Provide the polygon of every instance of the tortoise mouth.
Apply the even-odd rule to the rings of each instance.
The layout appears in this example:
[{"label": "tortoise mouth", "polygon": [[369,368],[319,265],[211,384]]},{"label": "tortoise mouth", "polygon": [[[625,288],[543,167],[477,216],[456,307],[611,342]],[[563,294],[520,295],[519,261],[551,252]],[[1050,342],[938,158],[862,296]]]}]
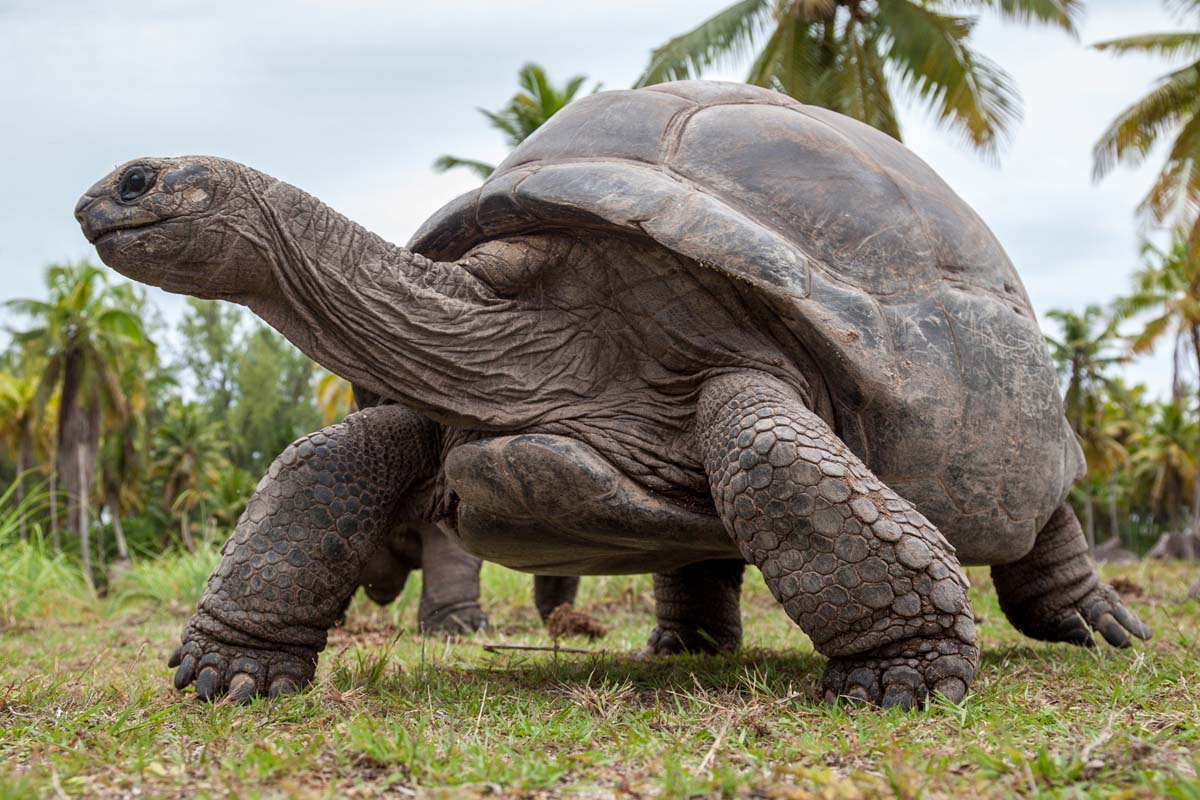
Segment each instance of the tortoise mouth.
[{"label": "tortoise mouth", "polygon": [[112,239],[118,234],[133,231],[141,230],[158,224],[158,221],[151,222],[120,224],[91,232],[88,240],[91,244],[96,245]]}]

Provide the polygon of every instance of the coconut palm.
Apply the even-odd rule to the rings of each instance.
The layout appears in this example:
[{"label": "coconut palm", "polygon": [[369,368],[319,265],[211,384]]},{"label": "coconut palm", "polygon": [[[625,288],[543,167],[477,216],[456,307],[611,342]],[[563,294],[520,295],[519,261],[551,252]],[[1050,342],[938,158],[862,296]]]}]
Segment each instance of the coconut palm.
[{"label": "coconut palm", "polygon": [[190,552],[196,550],[191,531],[191,516],[194,508],[210,499],[213,489],[219,484],[221,472],[229,467],[219,425],[207,417],[196,403],[177,402],[168,408],[166,416],[156,433],[157,443],[157,458],[153,470],[163,481],[163,499],[165,507],[179,515],[181,543]]},{"label": "coconut palm", "polygon": [[[1167,159],[1148,193],[1137,208],[1148,222],[1177,226],[1187,231],[1193,257],[1200,258],[1200,228],[1196,223],[1200,202],[1200,29],[1135,35],[1098,43],[1096,49],[1114,54],[1147,53],[1186,59],[1184,65],[1160,77],[1151,91],[1120,113],[1093,147],[1094,178],[1100,180],[1119,163],[1140,164],[1162,140],[1171,139]],[[1200,25],[1200,0],[1174,0],[1167,4]]]},{"label": "coconut palm", "polygon": [[1095,547],[1095,508],[1096,487],[1104,488],[1112,481],[1115,471],[1128,460],[1128,455],[1118,436],[1120,429],[1118,421],[1106,416],[1109,405],[1107,395],[1113,384],[1110,369],[1127,359],[1116,350],[1119,340],[1116,319],[1108,316],[1099,305],[1088,305],[1081,314],[1063,310],[1050,310],[1046,316],[1060,324],[1061,336],[1046,336],[1057,369],[1066,382],[1064,401],[1065,414],[1080,443],[1088,465],[1088,483],[1078,485],[1077,496],[1084,506],[1084,525],[1089,547]]},{"label": "coconut palm", "polygon": [[896,96],[918,98],[943,125],[959,133],[978,150],[991,156],[1020,115],[1020,98],[1009,74],[970,47],[970,36],[977,19],[957,12],[993,10],[1005,19],[1056,26],[1074,35],[1083,0],[741,0],[654,50],[637,86],[701,76],[710,67],[750,62],[746,82],[779,90],[803,102],[825,107],[851,116],[901,139],[895,101]]},{"label": "coconut palm", "polygon": [[352,384],[348,381],[328,371],[323,371],[316,384],[316,396],[317,404],[322,416],[322,425],[328,425],[357,409]]},{"label": "coconut palm", "polygon": [[1177,399],[1160,405],[1156,416],[1133,457],[1136,475],[1147,494],[1152,511],[1174,527],[1185,519],[1189,498],[1194,498],[1197,462],[1194,446],[1198,427],[1195,420],[1191,419],[1183,402]]},{"label": "coconut palm", "polygon": [[[572,77],[560,89],[551,84],[543,68],[533,63],[524,65],[518,72],[518,82],[522,90],[513,96],[503,108],[495,112],[478,109],[488,120],[492,127],[503,133],[510,148],[520,144],[551,117],[574,99],[587,78],[581,75]],[[482,179],[489,178],[496,166],[481,161],[444,155],[434,161],[434,171],[443,172],[460,166],[475,172]]]},{"label": "coconut palm", "polygon": [[[17,473],[15,484],[17,506],[24,506],[26,472],[33,466],[34,442],[38,408],[37,397],[38,380],[34,378],[14,375],[9,373],[0,373],[0,438],[7,442],[11,453],[15,456]],[[27,521],[24,515],[19,518],[19,535],[22,542],[28,539]]]},{"label": "coconut palm", "polygon": [[151,448],[150,441],[154,415],[151,406],[154,399],[163,396],[175,379],[157,368],[157,351],[152,344],[140,351],[131,353],[120,365],[120,383],[125,396],[127,413],[120,417],[111,416],[107,421],[98,461],[100,503],[107,508],[113,531],[118,562],[128,561],[130,556],[125,537],[123,519],[127,514],[143,508],[149,474],[147,456]]},{"label": "coconut palm", "polygon": [[[1170,339],[1173,356],[1173,399],[1177,405],[1183,402],[1183,386],[1181,372],[1185,363],[1191,363],[1200,378],[1200,259],[1192,258],[1187,242],[1178,235],[1165,251],[1149,243],[1143,247],[1144,265],[1133,275],[1133,293],[1117,301],[1116,308],[1121,317],[1128,318],[1149,316],[1130,341],[1130,351],[1135,354],[1150,352],[1161,339]],[[1196,493],[1191,502],[1194,530],[1200,530],[1200,484],[1196,484]],[[1191,444],[1193,456],[1200,452],[1200,439]],[[1200,394],[1200,380],[1196,388]]]},{"label": "coconut palm", "polygon": [[79,539],[85,577],[91,583],[89,502],[104,418],[123,419],[128,403],[121,384],[119,364],[131,354],[150,345],[138,317],[127,308],[132,290],[119,291],[109,283],[105,272],[85,262],[71,265],[53,265],[45,271],[49,300],[18,299],[6,302],[8,310],[31,317],[34,327],[13,333],[14,341],[45,365],[38,390],[38,403],[44,403],[56,389],[59,395],[56,470],[68,498],[68,518]]}]

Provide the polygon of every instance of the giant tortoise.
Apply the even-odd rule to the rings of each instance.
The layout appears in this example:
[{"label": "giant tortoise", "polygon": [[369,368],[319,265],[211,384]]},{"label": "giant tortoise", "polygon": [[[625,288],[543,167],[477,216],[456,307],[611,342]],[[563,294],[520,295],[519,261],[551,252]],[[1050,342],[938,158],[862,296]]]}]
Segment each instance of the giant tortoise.
[{"label": "giant tortoise", "polygon": [[933,691],[961,701],[979,664],[977,638],[961,564],[990,564],[1002,608],[1015,627],[1035,638],[1089,645],[1096,630],[1118,647],[1150,632],[1096,576],[1067,494],[1084,467],[1029,299],[1009,259],[985,224],[929,167],[897,141],[854,120],[761,88],[718,82],[682,82],[593,95],[572,104],[516,149],[485,184],[434,214],[406,248],[392,245],[289,184],[230,161],[207,157],[135,159],[93,185],[75,214],[106,264],[131,277],[172,291],[245,304],[319,363],[393,403],[367,409],[286,448],[260,483],[173,658],[177,686],[236,699],[295,690],[311,679],[329,626],[358,579],[363,560],[396,517],[441,522],[471,553],[541,575],[656,572],[659,623],[651,646],[666,653],[702,641],[736,647],[741,564],[754,563],[783,608],[828,659],[823,693],[900,706],[920,705]]}]

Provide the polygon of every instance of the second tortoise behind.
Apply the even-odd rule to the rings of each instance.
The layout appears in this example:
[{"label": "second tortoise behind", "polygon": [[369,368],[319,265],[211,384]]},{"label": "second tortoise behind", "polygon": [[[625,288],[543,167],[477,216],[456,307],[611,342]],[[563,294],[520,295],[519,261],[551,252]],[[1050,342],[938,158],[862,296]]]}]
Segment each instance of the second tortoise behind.
[{"label": "second tortoise behind", "polygon": [[1090,644],[1094,628],[1117,646],[1150,633],[1096,577],[1066,494],[1083,467],[1031,307],[1015,271],[987,227],[929,168],[899,143],[859,123],[763,89],[725,83],[687,82],[590,96],[569,106],[513,152],[485,185],[441,210],[405,249],[386,243],[294,187],[232,162],[205,158],[137,159],[101,181],[81,200],[77,215],[105,262],[129,276],[172,290],[245,303],[325,367],[403,405],[367,410],[318,435],[322,445],[285,453],[264,480],[184,636],[177,685],[195,681],[202,696],[288,690],[310,679],[329,619],[325,607],[353,590],[363,551],[395,513],[444,522],[477,555],[520,569],[551,574],[655,571],[660,624],[651,644],[668,651],[706,638],[736,646],[740,560],[757,564],[773,594],[829,660],[825,690],[890,705],[917,705],[933,690],[961,700],[979,663],[976,636],[959,561],[991,565],[1004,613],[1034,638]]}]

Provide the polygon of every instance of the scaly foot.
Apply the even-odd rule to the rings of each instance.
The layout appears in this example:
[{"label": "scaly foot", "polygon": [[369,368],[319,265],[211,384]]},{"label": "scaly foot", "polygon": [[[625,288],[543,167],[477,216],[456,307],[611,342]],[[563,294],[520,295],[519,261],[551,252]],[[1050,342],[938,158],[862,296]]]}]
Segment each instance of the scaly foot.
[{"label": "scaly foot", "polygon": [[938,692],[954,703],[961,703],[973,678],[978,660],[978,648],[953,639],[912,639],[888,645],[881,654],[867,654],[830,659],[823,680],[826,702],[832,702],[842,697],[883,706],[908,709],[923,707],[933,692]]}]

